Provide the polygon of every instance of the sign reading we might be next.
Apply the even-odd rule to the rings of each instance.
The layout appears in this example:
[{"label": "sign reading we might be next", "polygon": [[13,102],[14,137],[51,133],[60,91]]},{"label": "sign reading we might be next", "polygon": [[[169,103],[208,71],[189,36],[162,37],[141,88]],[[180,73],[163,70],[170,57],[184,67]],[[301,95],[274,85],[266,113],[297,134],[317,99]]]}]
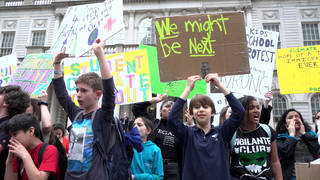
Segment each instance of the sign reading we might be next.
[{"label": "sign reading we might be next", "polygon": [[210,14],[199,15],[166,17],[155,19],[155,25],[157,41],[157,49],[159,69],[160,78],[161,82],[184,80],[188,77],[196,74],[203,75],[209,72],[217,72],[220,76],[227,75],[246,74],[250,72],[247,43],[246,42],[246,34],[243,13],[236,13]]}]

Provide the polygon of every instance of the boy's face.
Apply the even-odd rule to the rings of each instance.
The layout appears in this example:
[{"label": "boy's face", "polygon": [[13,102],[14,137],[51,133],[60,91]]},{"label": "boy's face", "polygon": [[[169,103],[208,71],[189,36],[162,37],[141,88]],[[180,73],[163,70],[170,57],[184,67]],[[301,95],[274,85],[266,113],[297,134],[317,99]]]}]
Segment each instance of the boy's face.
[{"label": "boy's face", "polygon": [[101,95],[101,91],[94,92],[92,88],[88,85],[83,83],[78,83],[76,86],[77,95],[77,99],[79,103],[80,108],[85,109],[89,109],[93,106],[97,104]]},{"label": "boy's face", "polygon": [[19,130],[11,133],[10,136],[11,134],[11,138],[13,138],[19,141],[22,145],[28,149],[29,144],[31,144],[30,141],[31,129],[29,128],[25,133],[23,130]]},{"label": "boy's face", "polygon": [[134,127],[137,127],[138,130],[141,138],[147,138],[147,137],[151,132],[145,125],[143,120],[141,118],[137,118],[134,122]]},{"label": "boy's face", "polygon": [[162,119],[167,119],[172,107],[174,103],[173,101],[170,101],[166,102],[163,106],[161,111],[161,115]]},{"label": "boy's face", "polygon": [[0,109],[4,108],[6,103],[5,102],[4,98],[4,94],[0,94]]},{"label": "boy's face", "polygon": [[200,103],[196,103],[193,107],[193,116],[196,120],[197,124],[198,124],[202,126],[206,125],[211,122],[211,116],[212,118],[214,116],[214,112],[213,114],[211,106],[207,105],[202,106]]}]

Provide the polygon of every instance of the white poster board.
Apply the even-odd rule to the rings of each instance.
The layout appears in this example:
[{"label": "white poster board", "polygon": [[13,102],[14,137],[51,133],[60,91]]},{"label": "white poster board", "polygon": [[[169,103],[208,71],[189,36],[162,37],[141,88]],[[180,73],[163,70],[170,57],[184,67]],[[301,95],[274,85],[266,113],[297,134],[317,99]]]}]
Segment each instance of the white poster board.
[{"label": "white poster board", "polygon": [[0,58],[0,87],[7,85],[9,82],[10,78],[15,72],[17,68],[17,58],[15,53],[13,53],[13,54],[1,57]]},{"label": "white poster board", "polygon": [[62,51],[63,47],[66,47],[66,53],[74,55],[78,57],[90,50],[92,45],[98,37],[99,39],[105,40],[113,35],[123,29],[124,25],[123,20],[123,4],[122,0],[107,0],[102,3],[89,4],[69,7],[66,13],[55,38],[50,50],[51,53],[58,53]]},{"label": "white poster board", "polygon": [[224,86],[231,91],[246,95],[250,95],[259,98],[265,99],[264,95],[266,92],[271,90],[274,66],[276,55],[277,46],[279,33],[277,32],[270,31],[258,29],[251,27],[246,27],[248,50],[250,65],[250,74],[227,76],[221,78],[221,81]]}]

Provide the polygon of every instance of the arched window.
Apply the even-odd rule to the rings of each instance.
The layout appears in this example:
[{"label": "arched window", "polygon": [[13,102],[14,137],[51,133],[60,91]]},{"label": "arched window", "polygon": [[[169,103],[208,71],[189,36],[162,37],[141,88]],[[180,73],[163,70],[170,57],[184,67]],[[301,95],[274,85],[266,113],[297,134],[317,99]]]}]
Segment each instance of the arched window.
[{"label": "arched window", "polygon": [[147,18],[143,20],[142,20],[139,25],[138,43],[141,44],[154,45],[155,43],[155,34],[154,27],[153,23],[152,18]]},{"label": "arched window", "polygon": [[320,111],[320,93],[318,93],[314,94],[311,98],[311,105],[312,113],[312,117],[314,117],[316,113]]},{"label": "arched window", "polygon": [[279,122],[280,118],[281,120],[281,114],[282,116],[283,112],[287,110],[287,105],[286,98],[284,96],[280,95],[275,95],[273,98],[272,102],[273,110],[273,117],[275,122]]}]

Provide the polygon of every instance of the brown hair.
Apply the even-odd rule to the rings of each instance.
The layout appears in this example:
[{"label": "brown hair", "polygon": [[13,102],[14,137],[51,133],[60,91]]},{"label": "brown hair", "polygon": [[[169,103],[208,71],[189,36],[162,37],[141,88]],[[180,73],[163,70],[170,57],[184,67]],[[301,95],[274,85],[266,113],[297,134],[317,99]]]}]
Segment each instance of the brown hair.
[{"label": "brown hair", "polygon": [[219,123],[219,125],[222,125],[226,119],[225,116],[227,112],[227,111],[230,106],[226,106],[223,108],[222,109],[220,112]]},{"label": "brown hair", "polygon": [[101,78],[97,73],[93,72],[88,72],[90,73],[86,73],[81,75],[76,79],[75,83],[76,85],[80,83],[86,84],[92,88],[94,92],[99,91],[97,90],[102,90],[102,80]]},{"label": "brown hair", "polygon": [[200,103],[203,106],[210,106],[212,110],[212,113],[216,113],[215,106],[213,102],[209,96],[200,94],[197,94],[197,95],[193,97],[190,103],[189,108],[190,115],[193,115],[193,108],[196,104]]}]

